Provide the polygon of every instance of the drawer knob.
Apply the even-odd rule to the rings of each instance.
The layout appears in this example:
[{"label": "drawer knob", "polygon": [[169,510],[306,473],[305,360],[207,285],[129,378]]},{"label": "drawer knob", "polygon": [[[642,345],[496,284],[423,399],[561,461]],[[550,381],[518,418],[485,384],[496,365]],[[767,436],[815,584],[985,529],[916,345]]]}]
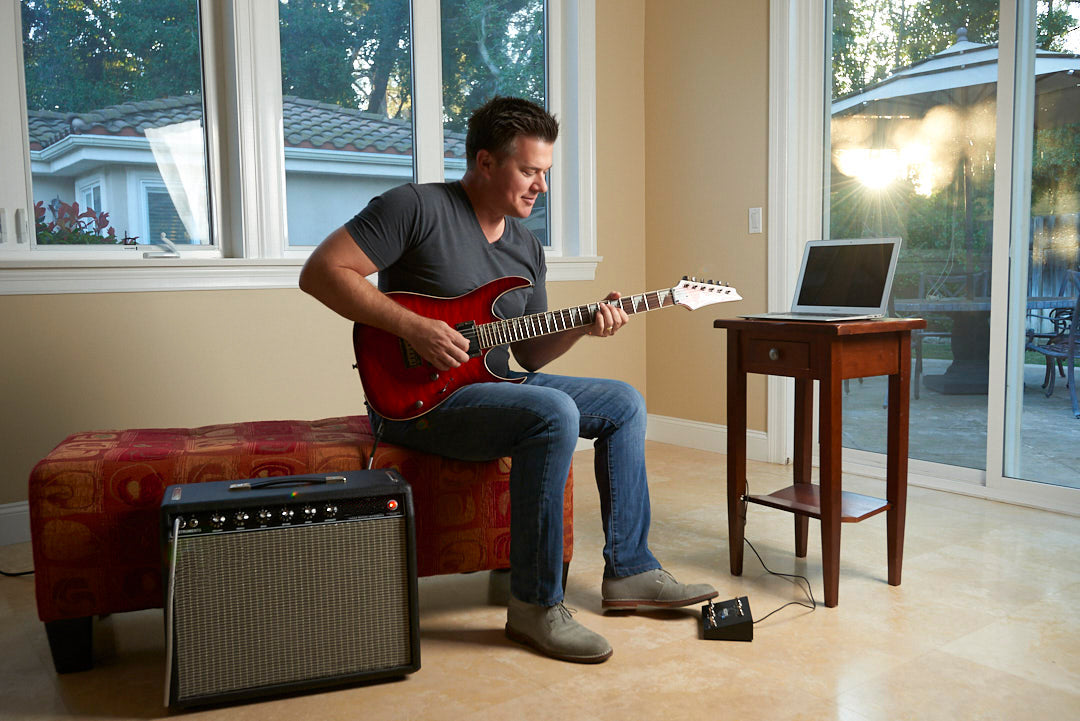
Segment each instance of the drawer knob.
[{"label": "drawer knob", "polygon": [[768,356],[770,360],[775,361],[779,360],[781,356],[780,349],[773,347],[775,348],[770,348],[768,352]]}]

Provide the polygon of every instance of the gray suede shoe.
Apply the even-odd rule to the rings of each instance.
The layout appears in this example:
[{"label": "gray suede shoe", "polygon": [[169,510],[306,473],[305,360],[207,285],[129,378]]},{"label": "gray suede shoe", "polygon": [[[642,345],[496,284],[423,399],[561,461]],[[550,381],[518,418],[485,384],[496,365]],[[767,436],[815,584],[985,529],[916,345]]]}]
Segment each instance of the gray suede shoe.
[{"label": "gray suede shoe", "polygon": [[680,584],[668,572],[661,569],[656,569],[623,578],[605,578],[602,583],[602,607],[608,608],[635,609],[640,606],[667,608],[681,607],[704,601],[718,596],[718,592],[709,584]]},{"label": "gray suede shoe", "polygon": [[609,658],[614,652],[605,638],[587,629],[572,618],[571,612],[561,603],[548,607],[525,603],[511,596],[508,605],[506,634],[510,639],[530,646],[544,654],[560,660],[581,663],[599,663]]}]

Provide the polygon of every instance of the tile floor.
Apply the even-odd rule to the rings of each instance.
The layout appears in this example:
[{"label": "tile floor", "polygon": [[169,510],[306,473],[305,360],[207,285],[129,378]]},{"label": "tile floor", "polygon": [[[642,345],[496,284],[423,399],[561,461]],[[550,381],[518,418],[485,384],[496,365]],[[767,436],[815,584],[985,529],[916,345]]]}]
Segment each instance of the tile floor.
[{"label": "tile floor", "polygon": [[[608,637],[616,652],[606,664],[586,666],[551,661],[507,640],[502,633],[505,610],[487,604],[487,574],[421,579],[422,669],[399,681],[171,714],[161,704],[164,658],[161,611],[119,614],[96,623],[96,668],[58,678],[53,672],[45,637],[34,608],[32,577],[0,578],[0,719],[138,719],[174,716],[216,720],[325,719],[711,719],[844,719],[848,721],[963,719],[1080,719],[1080,627],[1075,610],[1080,601],[1080,522],[1077,518],[917,488],[910,489],[903,585],[886,585],[884,516],[843,527],[839,606],[833,609],[789,607],[756,625],[752,644],[700,640],[698,608],[627,615],[603,615],[600,608],[601,532],[591,474],[591,450],[577,454],[575,553],[566,598],[584,624]],[[728,574],[722,455],[650,442],[647,448],[654,514],[651,546],[677,578],[714,583],[725,598],[747,594],[756,617],[803,595],[790,581],[768,575],[748,551],[742,578]],[[809,556],[794,559],[791,515],[751,505],[746,534],[773,570],[808,575],[818,600],[822,595],[818,525],[812,521]],[[789,468],[750,462],[748,474],[755,491],[787,486]],[[0,547],[0,568],[29,566],[29,544]],[[882,482],[847,475],[844,488],[874,495],[883,494]]]}]

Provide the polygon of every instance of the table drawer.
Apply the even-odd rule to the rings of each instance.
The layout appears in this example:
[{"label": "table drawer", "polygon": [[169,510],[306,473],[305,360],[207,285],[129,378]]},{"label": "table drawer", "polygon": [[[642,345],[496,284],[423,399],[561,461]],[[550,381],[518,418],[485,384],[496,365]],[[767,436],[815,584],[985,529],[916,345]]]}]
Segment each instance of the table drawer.
[{"label": "table drawer", "polygon": [[766,338],[749,338],[743,350],[743,364],[746,370],[751,372],[771,374],[784,374],[791,371],[808,371],[810,367],[810,347],[808,343],[788,341]]}]

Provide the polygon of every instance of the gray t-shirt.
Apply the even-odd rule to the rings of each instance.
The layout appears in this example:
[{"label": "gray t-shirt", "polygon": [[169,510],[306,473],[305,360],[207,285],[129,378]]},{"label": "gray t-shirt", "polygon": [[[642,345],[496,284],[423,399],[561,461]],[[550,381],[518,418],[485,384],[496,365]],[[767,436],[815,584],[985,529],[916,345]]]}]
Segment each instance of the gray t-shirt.
[{"label": "gray t-shirt", "polygon": [[[505,319],[547,311],[545,256],[541,242],[514,218],[507,217],[502,238],[490,244],[483,233],[467,195],[459,182],[402,185],[375,198],[344,226],[356,243],[379,269],[378,284],[381,291],[407,291],[442,297],[459,296],[501,276],[523,276],[533,283],[533,287],[510,292],[501,297],[495,307],[496,314]],[[501,375],[508,374],[508,348],[502,347],[490,350],[487,360],[491,370]]]}]

